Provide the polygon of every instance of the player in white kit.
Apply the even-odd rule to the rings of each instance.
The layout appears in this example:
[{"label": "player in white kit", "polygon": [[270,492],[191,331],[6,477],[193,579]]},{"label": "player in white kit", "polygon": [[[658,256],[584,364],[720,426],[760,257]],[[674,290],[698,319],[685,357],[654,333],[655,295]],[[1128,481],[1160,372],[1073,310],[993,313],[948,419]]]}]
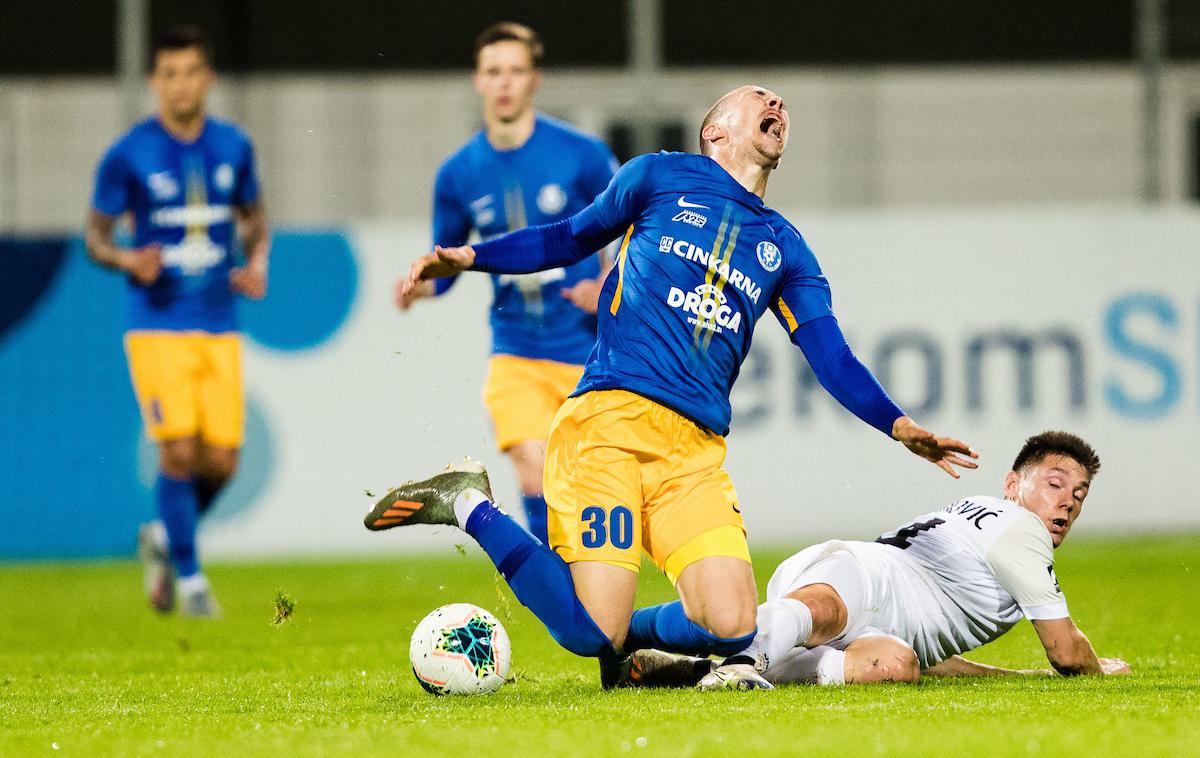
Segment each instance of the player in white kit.
[{"label": "player in white kit", "polygon": [[666,656],[650,650],[639,654],[644,684],[689,683],[699,680],[700,688],[769,688],[771,683],[802,682],[833,684],[889,681],[916,682],[922,674],[943,676],[1039,673],[997,668],[965,660],[958,655],[998,638],[1024,617],[1031,620],[1054,669],[1063,675],[1128,673],[1129,666],[1118,659],[1099,659],[1085,636],[1074,626],[1053,568],[1053,549],[1062,543],[1081,510],[1091,482],[1101,465],[1094,451],[1084,440],[1064,432],[1045,432],[1027,440],[1004,481],[1004,497],[974,496],[919,517],[872,542],[830,541],[803,550],[780,564],[771,579],[757,615],[758,634],[747,650],[720,663]]}]

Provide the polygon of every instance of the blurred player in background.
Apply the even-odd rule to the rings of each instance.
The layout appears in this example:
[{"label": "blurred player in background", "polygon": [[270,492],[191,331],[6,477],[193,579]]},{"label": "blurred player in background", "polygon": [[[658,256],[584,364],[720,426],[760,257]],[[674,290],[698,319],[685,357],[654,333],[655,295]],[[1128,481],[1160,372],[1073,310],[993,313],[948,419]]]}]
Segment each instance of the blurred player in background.
[{"label": "blurred player in background", "polygon": [[[725,95],[710,110],[700,128],[701,155],[665,152],[640,156],[627,163],[595,202],[568,220],[517,232],[474,246],[436,250],[413,265],[407,285],[465,270],[516,273],[549,269],[583,259],[594,249],[623,234],[618,260],[601,293],[599,337],[579,386],[555,418],[549,441],[546,472],[551,550],[536,542],[491,502],[485,472],[467,467],[392,490],[364,520],[374,530],[412,523],[456,523],[481,544],[515,592],[567,650],[600,658],[602,684],[614,687],[631,674],[625,651],[650,647],[698,652],[741,651],[754,637],[757,596],[739,500],[723,463],[731,413],[729,393],[747,353],[757,321],[772,312],[807,358],[822,386],[860,419],[956,477],[955,466],[976,468],[966,443],[934,436],[905,415],[848,347],[832,310],[830,288],[811,250],[796,228],[763,203],[768,181],[785,149],[790,121],[782,98],[762,88],[747,85]],[[633,612],[642,549],[676,586],[681,600]],[[805,455],[804,449],[768,451],[786,470]]]},{"label": "blurred player in background", "polygon": [[[454,247],[465,244],[474,228],[484,240],[528,226],[549,223],[569,217],[589,204],[610,183],[617,162],[604,142],[535,111],[534,98],[542,80],[543,46],[537,34],[526,26],[505,21],[487,28],[476,38],[473,82],[483,102],[484,127],[441,165],[434,184],[433,233],[435,246]],[[546,506],[542,486],[546,441],[554,414],[575,388],[596,338],[596,305],[606,266],[599,256],[589,256],[579,262],[528,275],[493,275],[494,299],[491,310],[492,352],[483,394],[500,450],[507,453],[515,467],[531,532],[546,541]],[[419,298],[446,293],[456,279],[447,277],[401,292],[402,279],[397,285],[396,304],[403,311]]]},{"label": "blurred player in background", "polygon": [[1061,545],[1079,516],[1101,462],[1091,445],[1067,432],[1046,432],[1027,439],[1004,480],[1003,497],[974,496],[920,517],[872,542],[833,540],[805,549],[783,562],[775,571],[757,615],[758,634],[747,650],[720,663],[647,651],[634,653],[645,684],[698,684],[702,689],[766,687],[763,676],[771,683],[803,682],[825,684],[919,681],[921,676],[986,676],[1054,673],[1044,670],[1016,670],[978,664],[959,655],[998,638],[1024,617],[1031,621],[1053,668],[1064,675],[1129,673],[1129,665],[1119,659],[1099,658],[1085,635],[1073,623],[1054,569],[1053,550]]},{"label": "blurred player in background", "polygon": [[[152,607],[165,613],[174,607],[176,577],[184,614],[215,617],[219,612],[196,556],[195,539],[198,521],[236,470],[244,425],[240,340],[237,330],[235,294],[261,300],[267,289],[269,230],[262,204],[251,141],[239,127],[206,115],[206,97],[215,80],[209,50],[200,30],[180,26],[161,35],[153,45],[150,85],[158,100],[158,114],[135,125],[107,151],[100,162],[86,233],[88,252],[98,264],[126,273],[128,282],[126,349],[132,380],[147,432],[158,443],[160,469],[153,498],[161,521],[144,525],[139,533],[139,552],[146,564],[146,588]],[[114,240],[114,224],[127,212],[132,218],[134,247],[124,247]],[[245,251],[245,265],[235,265],[239,224]]]}]

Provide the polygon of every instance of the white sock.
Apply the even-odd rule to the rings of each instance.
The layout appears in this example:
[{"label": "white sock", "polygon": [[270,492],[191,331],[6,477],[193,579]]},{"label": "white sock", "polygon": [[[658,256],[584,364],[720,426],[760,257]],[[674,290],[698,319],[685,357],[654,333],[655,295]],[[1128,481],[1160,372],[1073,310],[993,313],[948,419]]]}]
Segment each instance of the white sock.
[{"label": "white sock", "polygon": [[150,529],[151,539],[155,547],[165,552],[168,550],[168,539],[165,526],[161,520],[155,520],[150,523]]},{"label": "white sock", "polygon": [[470,516],[478,506],[489,501],[486,495],[477,489],[469,488],[462,491],[457,497],[454,504],[454,513],[459,527],[464,528]]},{"label": "white sock", "polygon": [[797,648],[787,652],[780,658],[773,661],[771,666],[764,676],[771,682],[776,684],[791,683],[802,683],[828,685],[839,685],[845,683],[844,669],[845,653],[828,646],[822,645],[811,649]]},{"label": "white sock", "polygon": [[815,649],[820,651],[820,657],[816,668],[817,683],[823,685],[845,685],[845,652],[827,646],[820,646]]},{"label": "white sock", "polygon": [[782,598],[764,603],[757,608],[757,633],[746,653],[750,655],[763,654],[767,668],[774,662],[782,659],[786,653],[794,648],[803,646],[812,632],[813,620],[809,608],[801,601],[790,598]]},{"label": "white sock", "polygon": [[185,577],[181,577],[178,581],[179,588],[182,593],[190,595],[207,591],[209,587],[208,581],[203,573],[198,573],[191,576]]}]

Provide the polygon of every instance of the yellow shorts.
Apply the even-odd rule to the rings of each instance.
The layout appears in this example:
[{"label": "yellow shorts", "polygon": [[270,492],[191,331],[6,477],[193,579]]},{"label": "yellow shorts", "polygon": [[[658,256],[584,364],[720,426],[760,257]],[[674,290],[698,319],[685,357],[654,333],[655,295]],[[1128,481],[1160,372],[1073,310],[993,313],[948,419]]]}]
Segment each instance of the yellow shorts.
[{"label": "yellow shorts", "polygon": [[548,442],[544,479],[550,544],[566,562],[603,561],[638,570],[642,548],[673,582],[687,565],[707,556],[728,556],[750,561],[744,526],[734,486],[723,466],[726,450],[724,437],[706,430],[664,406],[625,390],[593,391],[566,401],[556,416]]},{"label": "yellow shorts", "polygon": [[125,347],[133,384],[148,435],[156,442],[198,436],[206,443],[216,447],[239,448],[243,442],[244,404],[242,389],[240,336],[232,333],[213,334],[202,332],[130,331],[125,336]]},{"label": "yellow shorts", "polygon": [[506,355],[495,355],[490,359],[483,392],[483,400],[492,420],[498,448],[503,451],[525,441],[547,439],[552,421],[560,407],[579,382],[584,367],[578,365]]}]

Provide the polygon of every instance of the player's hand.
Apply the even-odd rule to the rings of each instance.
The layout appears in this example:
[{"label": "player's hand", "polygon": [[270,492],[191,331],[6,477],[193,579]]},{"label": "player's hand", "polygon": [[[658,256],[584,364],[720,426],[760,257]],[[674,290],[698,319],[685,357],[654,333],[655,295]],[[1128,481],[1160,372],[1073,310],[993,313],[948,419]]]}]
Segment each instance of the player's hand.
[{"label": "player's hand", "polygon": [[895,420],[892,431],[892,437],[899,441],[915,454],[932,462],[951,476],[957,479],[961,475],[953,468],[957,466],[966,469],[975,469],[979,465],[972,460],[978,458],[978,454],[966,443],[949,437],[938,437],[918,425],[909,417],[903,416]]},{"label": "player's hand", "polygon": [[163,267],[162,248],[159,243],[152,243],[143,247],[126,251],[122,257],[122,267],[134,280],[143,285],[151,285],[156,281]]},{"label": "player's hand", "polygon": [[1099,661],[1103,674],[1108,675],[1118,675],[1129,674],[1131,669],[1128,663],[1118,658],[1100,658]]},{"label": "player's hand", "polygon": [[401,278],[396,283],[394,295],[395,304],[400,311],[407,311],[416,300],[435,295],[434,283],[429,280],[420,280],[413,286],[406,290],[407,278]]},{"label": "player's hand", "polygon": [[598,278],[581,280],[571,287],[561,289],[560,294],[578,308],[588,314],[596,314],[598,307],[598,302],[604,282]]},{"label": "player's hand", "polygon": [[265,297],[267,289],[267,273],[266,266],[260,263],[252,262],[245,266],[232,269],[229,275],[230,284],[233,290],[252,300],[260,300]]},{"label": "player's hand", "polygon": [[475,250],[469,246],[445,248],[436,245],[433,252],[421,257],[411,266],[408,278],[401,288],[403,294],[407,295],[420,281],[453,276],[469,269],[475,260]]}]

